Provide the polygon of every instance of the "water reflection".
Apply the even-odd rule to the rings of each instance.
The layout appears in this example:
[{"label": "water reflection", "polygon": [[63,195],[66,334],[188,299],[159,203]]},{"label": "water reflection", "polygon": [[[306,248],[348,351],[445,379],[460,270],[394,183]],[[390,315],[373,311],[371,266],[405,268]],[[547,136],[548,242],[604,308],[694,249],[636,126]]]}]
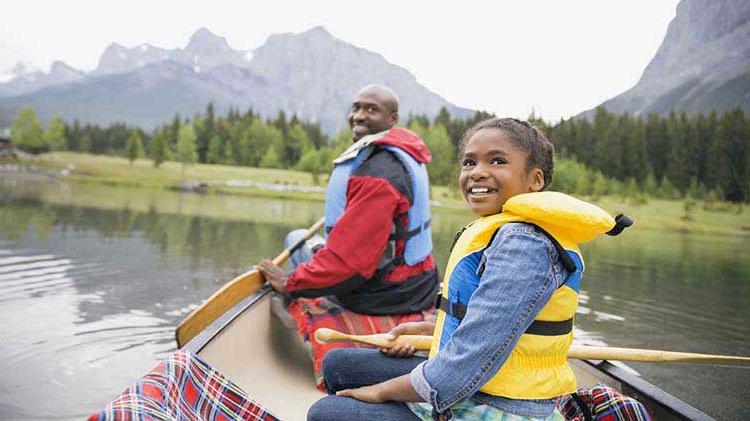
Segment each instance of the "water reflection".
[{"label": "water reflection", "polygon": [[[280,252],[282,237],[289,229],[311,225],[322,213],[321,203],[275,201],[253,198],[207,196],[58,183],[1,180],[0,185],[0,319],[0,349],[6,357],[0,364],[3,394],[0,398],[0,418],[52,416],[79,418],[102,405],[174,348],[174,326],[194,307],[226,281],[260,259]],[[750,263],[747,237],[721,237],[662,232],[642,232],[635,229],[618,238],[600,238],[584,247],[588,268],[582,291],[576,337],[588,343],[741,355],[750,354]],[[679,396],[724,419],[748,412],[746,390],[750,390],[749,371],[687,366],[633,364],[637,371]],[[437,212],[433,219],[435,253],[440,268],[444,266],[455,231],[473,218],[468,212]]]}]

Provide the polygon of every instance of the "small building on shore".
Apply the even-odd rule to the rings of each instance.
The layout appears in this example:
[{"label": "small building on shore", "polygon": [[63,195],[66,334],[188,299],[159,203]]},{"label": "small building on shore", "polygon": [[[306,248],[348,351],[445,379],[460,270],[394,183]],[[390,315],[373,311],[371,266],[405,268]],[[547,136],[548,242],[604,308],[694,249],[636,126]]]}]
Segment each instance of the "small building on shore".
[{"label": "small building on shore", "polygon": [[17,155],[13,147],[9,129],[0,129],[0,158],[15,158]]}]

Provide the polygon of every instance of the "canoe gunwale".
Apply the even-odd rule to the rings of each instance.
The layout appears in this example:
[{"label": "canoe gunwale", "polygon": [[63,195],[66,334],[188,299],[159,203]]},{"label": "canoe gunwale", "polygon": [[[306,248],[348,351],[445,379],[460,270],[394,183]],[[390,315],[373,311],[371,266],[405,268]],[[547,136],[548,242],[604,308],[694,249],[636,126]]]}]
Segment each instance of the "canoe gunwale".
[{"label": "canoe gunwale", "polygon": [[[687,403],[682,400],[632,373],[606,360],[601,361],[581,360],[580,361],[596,370],[600,371],[614,380],[620,383],[622,393],[639,400],[650,409],[655,406],[663,409],[670,415],[678,419],[693,420],[716,420],[714,418]],[[652,414],[655,420],[661,418]]]},{"label": "canoe gunwale", "polygon": [[203,350],[212,340],[226,328],[232,324],[235,319],[244,313],[247,309],[251,307],[271,291],[270,285],[264,285],[252,294],[241,301],[213,322],[181,348],[182,350],[196,354]]}]

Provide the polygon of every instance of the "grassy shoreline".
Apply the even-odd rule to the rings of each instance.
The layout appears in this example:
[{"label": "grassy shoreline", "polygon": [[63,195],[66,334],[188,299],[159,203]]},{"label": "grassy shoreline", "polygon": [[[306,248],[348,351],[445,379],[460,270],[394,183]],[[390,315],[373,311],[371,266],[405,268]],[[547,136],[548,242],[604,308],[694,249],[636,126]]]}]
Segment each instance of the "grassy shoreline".
[{"label": "grassy shoreline", "polygon": [[[137,188],[180,190],[183,184],[207,183],[207,194],[215,194],[264,198],[323,202],[325,195],[323,186],[314,185],[312,175],[301,171],[204,164],[195,164],[183,168],[182,164],[169,161],[155,169],[151,160],[139,159],[131,164],[126,158],[68,152],[55,152],[33,157],[26,157],[21,160],[21,164],[56,176],[65,181]],[[635,204],[618,197],[608,196],[591,201],[613,214],[623,212],[635,218],[638,229],[664,230],[694,233],[741,236],[750,236],[750,210],[746,204],[717,203],[710,206],[699,200],[690,206],[679,200],[650,199],[645,204]],[[434,186],[432,190],[433,206],[439,212],[466,212],[463,200],[453,191],[444,186]],[[323,185],[327,177],[320,177]]]}]

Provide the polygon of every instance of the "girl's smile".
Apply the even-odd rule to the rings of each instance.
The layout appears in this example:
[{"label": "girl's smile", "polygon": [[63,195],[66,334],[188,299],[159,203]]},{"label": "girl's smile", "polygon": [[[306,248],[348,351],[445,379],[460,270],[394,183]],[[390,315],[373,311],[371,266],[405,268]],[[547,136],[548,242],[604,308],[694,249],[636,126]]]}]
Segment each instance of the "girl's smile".
[{"label": "girl's smile", "polygon": [[528,154],[516,146],[510,138],[500,129],[490,128],[477,131],[467,142],[461,161],[461,172],[459,178],[459,185],[470,209],[479,216],[487,216],[501,212],[504,204],[509,198],[518,194],[542,190],[544,183],[544,176],[539,168],[527,169]]}]

